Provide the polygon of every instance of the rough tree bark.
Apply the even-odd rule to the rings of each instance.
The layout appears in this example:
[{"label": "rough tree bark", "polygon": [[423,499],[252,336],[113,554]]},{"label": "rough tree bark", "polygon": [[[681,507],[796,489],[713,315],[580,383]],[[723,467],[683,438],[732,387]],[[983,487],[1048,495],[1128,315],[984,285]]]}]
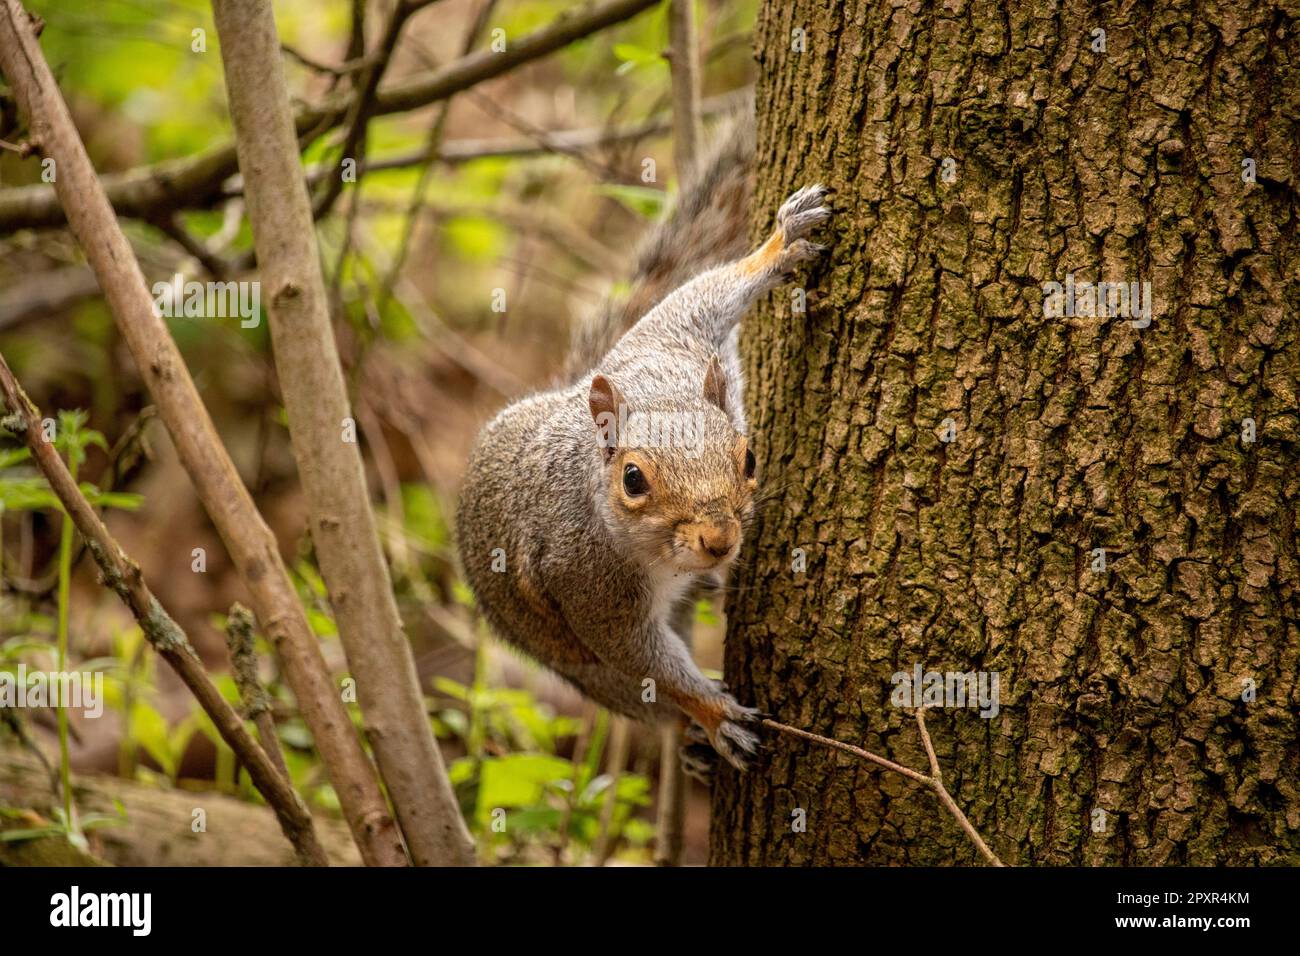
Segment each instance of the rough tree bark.
[{"label": "rough tree bark", "polygon": [[[1300,150],[1300,9],[1293,3],[1028,4],[892,4],[768,0],[755,35],[760,64],[757,232],[793,187],[821,179],[836,190],[831,257],[808,278],[808,314],[795,315],[786,290],[748,319],[743,336],[754,434],[766,483],[777,490],[748,542],[749,558],[729,606],[726,677],[740,698],[792,723],[922,767],[925,761],[910,713],[891,705],[892,674],[913,669],[999,672],[1001,712],[987,721],[968,708],[932,712],[929,722],[951,793],[1007,864],[1256,864],[1300,862],[1300,798],[1296,715],[1300,625],[1296,532],[1300,276],[1295,169]],[[752,773],[725,773],[714,791],[714,864],[974,863],[976,852],[925,791],[871,766],[781,737]],[[1146,328],[1122,318],[1046,318],[1043,283],[1075,279],[1151,282],[1155,306]],[[807,832],[791,832],[794,809],[806,810]],[[807,571],[794,574],[795,548],[806,554]]]}]

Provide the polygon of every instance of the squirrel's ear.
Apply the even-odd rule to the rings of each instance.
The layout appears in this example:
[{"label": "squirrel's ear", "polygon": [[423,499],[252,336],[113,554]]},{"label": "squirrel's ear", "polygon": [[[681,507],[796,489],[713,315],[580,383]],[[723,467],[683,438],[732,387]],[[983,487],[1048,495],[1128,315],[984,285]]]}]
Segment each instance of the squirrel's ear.
[{"label": "squirrel's ear", "polygon": [[711,358],[705,377],[703,391],[705,399],[713,404],[726,414],[727,410],[727,389],[726,376],[718,356],[714,354]]},{"label": "squirrel's ear", "polygon": [[617,446],[618,411],[624,400],[618,389],[605,376],[598,374],[592,379],[588,399],[589,409],[596,427],[599,442],[606,460],[612,459]]},{"label": "squirrel's ear", "polygon": [[623,397],[614,384],[603,375],[597,374],[592,381],[589,394],[589,407],[594,421],[602,414],[618,414],[618,408],[623,402]]}]

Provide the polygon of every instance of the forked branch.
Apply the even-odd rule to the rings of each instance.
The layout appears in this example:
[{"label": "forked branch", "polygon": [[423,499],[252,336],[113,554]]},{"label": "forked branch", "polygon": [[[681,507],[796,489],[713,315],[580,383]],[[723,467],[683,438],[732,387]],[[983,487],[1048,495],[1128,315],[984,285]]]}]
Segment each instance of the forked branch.
[{"label": "forked branch", "polygon": [[859,747],[813,733],[768,718],[762,719],[762,724],[770,729],[826,747],[848,753],[905,777],[932,790],[943,805],[956,820],[972,841],[983,857],[993,866],[1001,867],[1005,865],[990,848],[948,792],[943,782],[941,769],[925,721],[923,706],[914,711],[921,739],[929,761],[930,771],[928,775],[885,758]]}]

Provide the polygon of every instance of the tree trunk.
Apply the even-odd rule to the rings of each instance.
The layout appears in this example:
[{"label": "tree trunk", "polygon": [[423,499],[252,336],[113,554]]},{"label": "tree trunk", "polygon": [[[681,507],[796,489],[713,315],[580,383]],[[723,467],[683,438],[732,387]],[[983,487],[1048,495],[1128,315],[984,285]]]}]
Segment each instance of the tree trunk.
[{"label": "tree trunk", "polygon": [[464,822],[427,717],[413,657],[401,621],[371,508],[359,448],[344,432],[353,419],[331,325],[308,195],[302,178],[289,96],[280,66],[278,35],[270,0],[213,0],[214,17],[221,40],[227,92],[262,280],[266,284],[275,366],[283,395],[314,545],[364,718],[367,734],[412,859],[418,865],[466,866],[475,863],[473,843]]},{"label": "tree trunk", "polygon": [[[949,791],[1007,864],[1143,865],[1300,863],[1296,677],[1300,646],[1296,521],[1300,296],[1295,163],[1300,151],[1300,34],[1296,7],[1236,0],[1207,7],[1180,0],[1148,5],[905,5],[768,0],[759,18],[758,231],[793,187],[820,180],[835,189],[830,257],[808,279],[808,313],[795,315],[786,289],[747,319],[742,338],[760,479],[777,490],[755,526],[729,608],[726,674],[738,697],[792,723],[923,769],[927,765],[910,712],[893,703],[895,674],[922,671],[998,673],[1001,709],[987,720],[967,706],[937,711],[928,719]],[[973,846],[927,791],[852,758],[783,737],[748,775],[723,772],[714,792],[713,864],[963,864],[977,861]],[[1091,317],[1083,294],[1058,318],[1047,282],[1150,282],[1151,316]]]}]

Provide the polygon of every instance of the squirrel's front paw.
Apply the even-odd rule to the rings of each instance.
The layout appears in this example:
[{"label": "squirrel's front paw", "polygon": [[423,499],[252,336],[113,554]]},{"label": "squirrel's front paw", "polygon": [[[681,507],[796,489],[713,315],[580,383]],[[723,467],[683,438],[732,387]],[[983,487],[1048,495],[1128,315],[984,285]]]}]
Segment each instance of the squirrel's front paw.
[{"label": "squirrel's front paw", "polygon": [[[823,202],[829,190],[821,184],[814,184],[800,189],[790,196],[780,208],[777,215],[777,223],[782,232],[787,249],[792,248],[796,243],[816,226],[830,219],[831,211]],[[819,248],[809,243],[814,249]]]},{"label": "squirrel's front paw", "polygon": [[754,708],[744,707],[728,696],[725,716],[709,735],[709,741],[716,752],[738,770],[747,770],[748,759],[758,750],[759,738],[749,727],[753,727],[761,717],[761,712]]},{"label": "squirrel's front paw", "polygon": [[816,226],[828,220],[831,214],[823,202],[827,192],[826,187],[817,184],[799,189],[782,205],[777,216],[782,245],[781,250],[776,260],[776,271],[782,276],[788,276],[801,264],[817,258],[826,251],[826,247],[812,242],[802,237]]}]

